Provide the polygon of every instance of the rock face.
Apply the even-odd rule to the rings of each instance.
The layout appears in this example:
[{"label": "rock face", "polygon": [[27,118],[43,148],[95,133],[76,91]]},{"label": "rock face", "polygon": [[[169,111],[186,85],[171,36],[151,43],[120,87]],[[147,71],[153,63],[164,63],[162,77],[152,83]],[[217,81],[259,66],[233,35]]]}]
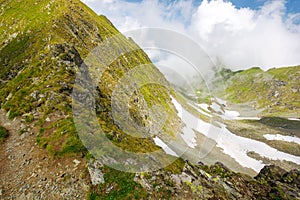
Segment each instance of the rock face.
[{"label": "rock face", "polygon": [[92,184],[93,185],[103,184],[104,183],[104,179],[102,171],[100,169],[102,166],[102,164],[101,164],[97,161],[90,160],[88,164],[88,169],[90,176]]},{"label": "rock face", "polygon": [[269,196],[274,199],[299,199],[300,197],[300,192],[299,194],[300,188],[300,171],[296,169],[289,172],[287,172],[279,167],[277,166],[271,165],[269,166],[265,166],[255,178],[261,182],[267,183],[271,188],[270,193],[269,191]]},{"label": "rock face", "polygon": [[271,166],[265,166],[255,178],[258,180],[264,180],[268,181],[268,179],[276,181],[281,181],[284,174],[288,173],[287,172],[279,167],[274,165],[269,165]]},{"label": "rock face", "polygon": [[150,173],[136,174],[135,181],[139,183],[155,198],[161,198],[159,191],[171,191],[170,199],[176,199],[180,198],[189,199],[257,199],[297,199],[300,197],[299,178],[299,170],[294,170],[287,172],[280,168],[275,166],[266,166],[254,179],[245,175],[234,173],[219,162],[209,167],[204,165],[195,166],[187,162],[180,174],[174,174],[161,170]]}]

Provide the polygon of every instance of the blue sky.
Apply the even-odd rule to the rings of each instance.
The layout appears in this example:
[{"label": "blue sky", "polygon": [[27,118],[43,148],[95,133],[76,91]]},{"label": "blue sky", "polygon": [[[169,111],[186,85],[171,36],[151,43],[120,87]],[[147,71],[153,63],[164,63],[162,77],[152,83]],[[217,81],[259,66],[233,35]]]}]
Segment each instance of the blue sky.
[{"label": "blue sky", "polygon": [[227,66],[234,70],[258,66],[266,70],[273,67],[294,66],[300,64],[300,0],[175,0],[81,0],[99,14],[106,15],[119,30],[126,35],[126,31],[148,27],[153,27],[167,29],[176,31],[186,35],[198,42],[213,60],[220,60]]},{"label": "blue sky", "polygon": [[[267,0],[230,0],[235,6],[239,8],[244,7],[248,7],[252,9],[257,9],[263,5],[266,1]],[[300,0],[289,0],[287,1],[286,2],[287,12],[300,12]]]},{"label": "blue sky", "polygon": [[[259,9],[262,5],[263,7],[264,3],[268,0],[226,0],[232,2],[237,8],[241,8],[248,7],[252,9]],[[287,0],[286,3],[287,13],[299,13],[300,11],[300,0]],[[140,2],[143,0],[125,0],[128,2]],[[195,3],[200,4],[202,0],[195,0]],[[176,0],[168,0],[173,2]]]},{"label": "blue sky", "polygon": [[[270,2],[273,1],[283,1],[281,0],[223,0],[226,2],[231,2],[235,7],[239,9],[244,8],[248,8],[252,10],[258,10],[262,8],[265,4]],[[300,15],[300,0],[282,0],[285,1],[285,12],[284,19],[288,18],[289,15],[296,14]],[[181,0],[157,0],[160,2],[165,5],[175,3]],[[195,7],[199,6],[203,1],[204,0],[192,0]],[[136,3],[140,3],[144,0],[122,0],[125,2]],[[294,23],[300,24],[300,17],[298,16]],[[184,22],[189,24],[189,21]],[[210,1],[212,0],[207,0]]]},{"label": "blue sky", "polygon": [[299,13],[300,11],[300,0],[289,0],[287,3],[287,8],[288,12]]}]

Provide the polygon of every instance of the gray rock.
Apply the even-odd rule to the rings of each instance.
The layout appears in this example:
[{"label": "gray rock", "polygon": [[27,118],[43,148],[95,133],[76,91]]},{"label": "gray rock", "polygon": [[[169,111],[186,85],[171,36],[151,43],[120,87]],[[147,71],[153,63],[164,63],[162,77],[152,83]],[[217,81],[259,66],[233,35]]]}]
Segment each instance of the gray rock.
[{"label": "gray rock", "polygon": [[88,164],[88,169],[91,179],[92,184],[95,185],[102,184],[104,183],[104,179],[102,171],[100,169],[101,165],[102,166],[98,161],[94,160],[95,161],[89,161]]},{"label": "gray rock", "polygon": [[9,94],[6,98],[7,102],[12,96],[12,93],[9,93]]},{"label": "gray rock", "polygon": [[77,159],[73,160],[73,161],[75,165],[76,166],[80,164],[81,162],[78,160]]},{"label": "gray rock", "polygon": [[40,93],[36,90],[34,91],[30,94],[31,98],[32,96],[34,100],[38,100],[39,94]]},{"label": "gray rock", "polygon": [[108,193],[115,187],[113,185],[111,186],[106,189],[106,193]]},{"label": "gray rock", "polygon": [[173,174],[171,175],[171,179],[175,184],[176,188],[180,189],[181,187],[180,188],[181,182],[180,178],[177,174]]},{"label": "gray rock", "polygon": [[17,196],[17,200],[22,200],[26,199],[26,197],[25,193],[22,193],[18,198]]},{"label": "gray rock", "polygon": [[28,135],[30,133],[26,132],[22,134],[21,133],[20,138],[21,140],[25,139]]},{"label": "gray rock", "polygon": [[182,182],[191,182],[192,181],[192,177],[184,172],[180,175],[179,175]]}]

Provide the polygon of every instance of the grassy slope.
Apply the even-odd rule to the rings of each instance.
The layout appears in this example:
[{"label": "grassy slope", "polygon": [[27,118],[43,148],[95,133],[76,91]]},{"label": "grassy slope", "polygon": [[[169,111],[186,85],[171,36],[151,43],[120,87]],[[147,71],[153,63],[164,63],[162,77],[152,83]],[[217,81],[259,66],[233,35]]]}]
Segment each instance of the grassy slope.
[{"label": "grassy slope", "polygon": [[[98,16],[78,0],[40,0],[9,1],[1,0],[0,41],[0,108],[8,111],[10,120],[20,115],[28,124],[34,122],[39,129],[39,133],[37,137],[37,142],[55,156],[62,156],[66,154],[81,153],[87,153],[77,135],[72,116],[71,101],[70,96],[74,82],[76,70],[80,67],[81,61],[93,48],[100,44],[102,39],[119,33],[111,23],[103,16]],[[123,57],[117,59],[104,74],[104,81],[99,84],[99,96],[96,101],[104,109],[97,112],[102,129],[115,144],[129,150],[146,152],[158,149],[152,140],[148,139],[141,140],[125,135],[113,122],[110,116],[111,109],[110,100],[112,89],[107,86],[109,82],[113,86],[125,73],[137,64],[150,63],[150,60],[142,50],[136,50]],[[169,91],[159,86],[153,85],[143,87],[137,92],[144,95],[149,106],[158,103],[163,105],[173,118],[176,114],[169,98]],[[117,45],[121,48],[131,48],[137,45],[123,37]],[[174,163],[174,168],[168,167],[172,172],[182,168],[183,163]],[[122,175],[119,181],[133,181],[133,176]],[[132,105],[131,112],[132,116],[139,116],[139,110]],[[157,78],[164,78],[153,66],[153,71]],[[172,135],[172,127],[164,127],[164,131]],[[141,123],[144,119],[137,117],[136,122]],[[143,190],[138,186],[141,195],[144,194]],[[169,122],[175,119],[169,117]],[[124,193],[124,189],[119,191]]]},{"label": "grassy slope", "polygon": [[4,141],[5,139],[6,138],[7,138],[9,134],[8,133],[8,132],[4,127],[0,126],[0,143]]},{"label": "grassy slope", "polygon": [[255,108],[265,108],[263,115],[274,116],[290,116],[299,117],[300,113],[300,103],[299,101],[300,97],[299,86],[300,70],[300,66],[296,66],[294,67],[276,68],[265,71],[258,68],[252,68],[235,74],[227,80],[227,84],[226,95],[228,100],[236,103],[255,102]]},{"label": "grassy slope", "polygon": [[[86,12],[82,13],[76,9],[82,6],[81,2],[75,1],[72,4],[68,1],[35,1],[31,0],[19,2],[15,1],[1,1],[1,8],[4,12],[2,14],[1,40],[0,54],[1,61],[0,72],[2,83],[0,87],[0,99],[1,107],[9,112],[9,118],[13,118],[17,116],[25,115],[25,121],[30,122],[36,118],[40,119],[39,124],[41,127],[40,134],[46,129],[51,127],[53,134],[48,135],[42,139],[38,138],[38,142],[49,149],[53,154],[62,154],[65,152],[80,152],[84,149],[76,134],[71,115],[70,94],[66,92],[62,92],[62,86],[60,81],[64,80],[66,84],[70,85],[75,78],[74,74],[75,70],[74,66],[67,67],[63,64],[59,66],[58,62],[65,59],[60,57],[53,57],[53,45],[63,43],[77,43],[79,48],[85,42],[85,46],[92,48],[93,44],[83,41],[76,41],[77,38],[71,37],[72,31],[66,31],[64,26],[72,26],[67,20],[67,16],[72,16],[72,19],[79,19],[84,17],[86,21],[97,19],[92,26],[100,28],[99,32],[102,36],[119,33],[114,27],[110,26],[110,22],[104,17],[98,17],[89,10],[85,8]],[[49,125],[44,125],[45,119],[49,114],[59,112],[68,117],[64,119],[60,117],[53,123]],[[82,55],[86,55],[88,48],[78,49]],[[32,111],[43,114],[42,119],[38,116],[33,116]],[[38,93],[41,98],[36,99],[32,94]],[[74,25],[80,22],[74,20]],[[72,9],[77,10],[77,12],[73,12]],[[17,36],[13,39],[11,35]],[[56,146],[55,150],[51,147]]]}]

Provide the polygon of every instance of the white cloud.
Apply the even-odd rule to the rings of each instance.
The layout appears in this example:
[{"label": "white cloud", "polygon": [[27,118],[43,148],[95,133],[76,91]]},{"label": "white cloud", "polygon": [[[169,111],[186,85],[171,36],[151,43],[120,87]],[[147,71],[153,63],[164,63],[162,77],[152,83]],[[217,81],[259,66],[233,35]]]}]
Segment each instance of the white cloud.
[{"label": "white cloud", "polygon": [[294,23],[300,19],[300,14],[286,14],[285,0],[269,1],[258,10],[252,10],[248,8],[236,8],[231,2],[220,0],[203,0],[201,4],[197,5],[191,0],[178,0],[168,4],[168,3],[156,0],[144,0],[137,3],[127,2],[120,0],[82,0],[99,14],[104,14],[115,24],[117,28],[123,32],[129,30],[144,27],[159,27],[174,30],[185,34],[197,41],[205,50],[213,60],[220,59],[224,64],[232,69],[248,68],[254,66],[259,66],[265,69],[275,67],[300,65],[300,24]]}]

